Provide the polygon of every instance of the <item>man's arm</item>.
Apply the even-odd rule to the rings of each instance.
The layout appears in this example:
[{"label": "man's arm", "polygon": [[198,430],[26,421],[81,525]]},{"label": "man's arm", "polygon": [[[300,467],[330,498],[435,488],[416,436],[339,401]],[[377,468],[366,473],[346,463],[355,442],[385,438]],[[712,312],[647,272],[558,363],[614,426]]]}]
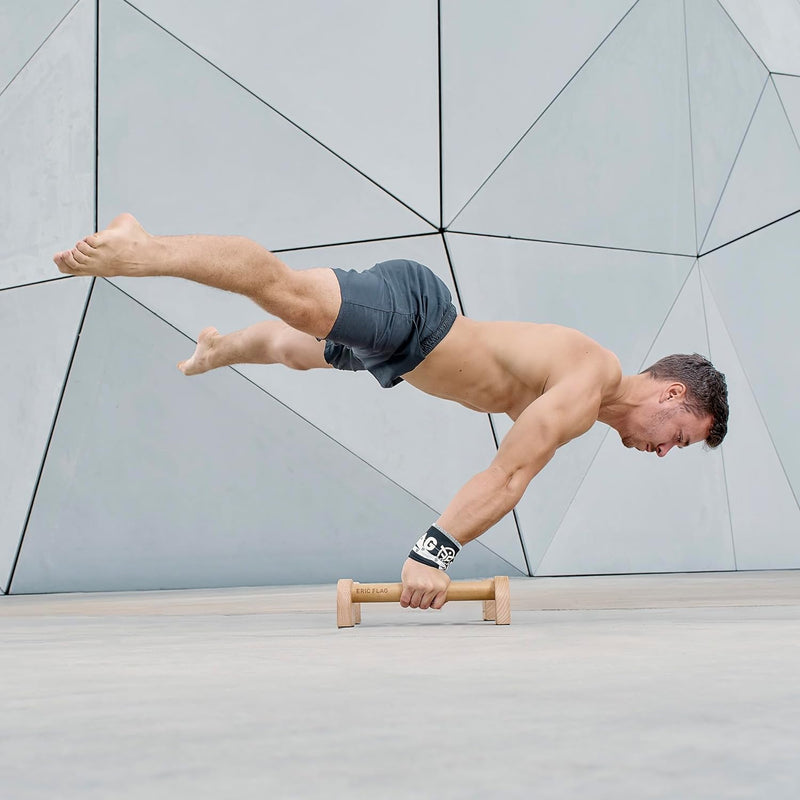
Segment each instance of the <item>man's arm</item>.
[{"label": "man's arm", "polygon": [[[494,459],[489,467],[472,478],[461,488],[436,522],[437,526],[461,544],[466,544],[481,535],[515,507],[530,482],[549,461],[560,446],[587,431],[597,419],[601,395],[596,383],[574,378],[551,388],[524,410],[502,442]],[[405,563],[402,574],[404,587],[401,599],[401,606],[442,608],[449,580],[445,572],[409,559]]]}]

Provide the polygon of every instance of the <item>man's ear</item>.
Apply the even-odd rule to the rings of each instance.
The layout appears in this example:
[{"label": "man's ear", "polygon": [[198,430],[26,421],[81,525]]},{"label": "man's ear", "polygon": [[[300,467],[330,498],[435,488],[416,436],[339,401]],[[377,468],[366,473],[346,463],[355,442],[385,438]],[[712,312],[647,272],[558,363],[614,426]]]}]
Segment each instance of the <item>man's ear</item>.
[{"label": "man's ear", "polygon": [[686,386],[680,382],[673,382],[664,386],[660,399],[661,402],[670,401],[680,401],[686,396]]}]

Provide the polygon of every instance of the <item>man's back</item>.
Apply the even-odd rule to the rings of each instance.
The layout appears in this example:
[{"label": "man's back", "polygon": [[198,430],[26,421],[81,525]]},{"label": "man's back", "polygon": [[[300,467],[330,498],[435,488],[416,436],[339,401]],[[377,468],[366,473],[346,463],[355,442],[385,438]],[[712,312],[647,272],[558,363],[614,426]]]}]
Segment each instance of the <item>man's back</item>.
[{"label": "man's back", "polygon": [[[427,393],[455,401],[475,410],[507,414],[514,420],[535,400],[555,385],[569,380],[576,392],[594,395],[598,404],[616,391],[622,375],[620,365],[615,355],[579,331],[558,325],[517,322],[483,322],[459,316],[447,336],[416,369],[404,376],[409,383]],[[576,401],[590,398],[577,396]]]}]

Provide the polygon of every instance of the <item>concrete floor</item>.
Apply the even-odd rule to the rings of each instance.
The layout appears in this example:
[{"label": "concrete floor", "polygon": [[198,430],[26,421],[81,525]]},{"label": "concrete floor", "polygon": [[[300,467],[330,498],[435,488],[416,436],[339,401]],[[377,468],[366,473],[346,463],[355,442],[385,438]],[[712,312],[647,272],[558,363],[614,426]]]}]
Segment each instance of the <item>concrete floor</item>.
[{"label": "concrete floor", "polygon": [[10,800],[71,798],[113,800],[132,798],[486,798],[623,799],[752,798],[775,800],[800,798],[800,572],[775,572],[512,580],[512,626],[480,622],[480,603],[451,603],[441,612],[410,612],[395,606],[364,606],[360,628],[336,630],[334,586],[85,595],[0,597],[0,797]]}]

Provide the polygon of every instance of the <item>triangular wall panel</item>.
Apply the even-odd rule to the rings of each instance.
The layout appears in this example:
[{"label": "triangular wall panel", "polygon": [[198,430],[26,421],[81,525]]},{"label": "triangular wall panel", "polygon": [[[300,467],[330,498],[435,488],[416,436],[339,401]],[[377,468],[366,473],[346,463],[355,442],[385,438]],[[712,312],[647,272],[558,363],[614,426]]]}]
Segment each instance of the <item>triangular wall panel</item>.
[{"label": "triangular wall panel", "polygon": [[93,226],[95,141],[94,1],[81,0],[23,70],[0,97],[0,221],[0,288],[25,284],[59,275],[50,258],[53,253],[73,244]]},{"label": "triangular wall panel", "polygon": [[797,312],[797,299],[800,294],[800,213],[700,259],[703,271],[757,401],[767,427],[795,493],[800,492],[800,448],[797,441],[797,416],[794,398],[800,396],[800,352],[795,344],[800,338],[800,319]]},{"label": "triangular wall panel", "polygon": [[691,103],[692,151],[698,243],[704,238],[716,206],[768,76],[766,69],[716,0],[694,0],[686,4],[687,55],[689,73],[689,95]]},{"label": "triangular wall panel", "polygon": [[0,350],[0,373],[3,389],[0,393],[0,441],[3,447],[0,462],[0,587],[6,587],[33,493],[86,300],[89,283],[87,279],[64,279],[35,286],[0,291],[0,339],[6,343]]},{"label": "triangular wall panel", "polygon": [[[496,451],[487,417],[453,403],[430,397],[404,384],[384,391],[370,374],[316,370],[300,373],[280,366],[237,367],[246,376],[439,513],[465,481],[488,466]],[[270,316],[246,299],[185,281],[157,278],[153,279],[115,279],[115,283],[192,338],[205,326],[212,325],[224,333],[240,329]],[[457,304],[457,296],[440,236],[431,236],[283,253],[282,258],[295,269],[321,266],[366,269],[378,261],[404,257],[426,264],[447,283]],[[482,537],[480,541],[524,572],[525,564],[513,516],[508,516]],[[187,341],[185,358],[193,348]],[[203,382],[205,376],[185,380]]]},{"label": "triangular wall panel", "polygon": [[193,0],[190,8],[181,0],[135,0],[134,5],[238,81],[435,224],[439,220],[438,177],[439,172],[437,3],[396,0],[355,0],[345,3],[332,3],[327,0],[294,0],[290,3],[230,0],[222,6],[215,0]]},{"label": "triangular wall panel", "polygon": [[[623,448],[616,432],[612,430],[602,446],[558,531],[540,564],[535,569],[536,575],[712,570],[734,569],[734,562],[721,452],[704,450],[698,443],[684,450],[674,449],[664,458]],[[646,359],[648,363],[673,352],[708,352],[699,275],[696,269],[687,282],[670,315]],[[664,487],[660,493],[653,493],[656,486]]]},{"label": "triangular wall panel", "polygon": [[[396,579],[415,536],[429,524],[431,510],[259,389],[228,370],[217,371],[201,383],[187,381],[172,367],[185,348],[183,336],[102,280],[96,285],[12,587],[13,592],[133,589],[330,581],[347,574],[361,580]],[[458,569],[490,575],[509,566],[480,546],[469,549]]]},{"label": "triangular wall panel", "polygon": [[723,445],[723,453],[737,569],[762,569],[800,567],[800,508],[789,483],[748,381],[707,283],[703,280],[711,353],[714,363],[726,374],[731,410],[728,433]]},{"label": "triangular wall panel", "polygon": [[445,234],[466,313],[478,319],[554,323],[579,329],[616,353],[626,371],[637,369],[694,263],[693,258],[551,244],[477,236]]},{"label": "triangular wall panel", "polygon": [[487,3],[482,0],[448,0],[441,5],[442,71],[443,200],[445,223],[451,220],[634,4],[629,0],[608,0],[600,4],[593,0],[571,0],[553,3],[548,0],[530,0],[524,3],[504,0]]},{"label": "triangular wall panel", "polygon": [[800,77],[793,77],[777,75],[772,78],[777,90],[784,109],[790,121],[796,139],[800,141]]},{"label": "triangular wall panel", "polygon": [[103,109],[100,180],[101,224],[107,224],[115,214],[128,209],[145,222],[158,221],[159,233],[194,232],[248,235],[276,249],[432,231],[431,226],[256,98],[121,0],[105,2],[101,16],[100,102]]},{"label": "triangular wall panel", "polygon": [[797,44],[800,40],[800,7],[796,0],[718,0],[722,5],[770,71],[800,75],[800,49]]},{"label": "triangular wall panel", "polygon": [[451,229],[562,242],[688,254],[696,253],[692,201],[692,178],[683,3],[679,0],[640,0],[575,78],[454,221]]},{"label": "triangular wall panel", "polygon": [[702,251],[707,252],[800,209],[800,149],[772,81],[768,81],[706,237],[701,246]]},{"label": "triangular wall panel", "polygon": [[[626,373],[638,371],[694,262],[689,258],[451,234],[446,237],[466,312],[475,318],[555,323],[579,329],[616,353]],[[550,464],[533,480],[516,510],[531,565],[538,563],[605,436],[604,426],[596,426],[593,430],[558,450]],[[495,415],[498,436],[502,438],[510,427],[509,419]]]},{"label": "triangular wall panel", "polygon": [[0,50],[0,93],[7,86],[73,6],[77,0],[27,0],[23,3],[17,2],[4,2],[0,7],[0,29],[3,33],[3,46]]},{"label": "triangular wall panel", "polygon": [[[438,512],[442,511],[465,482],[487,467],[497,453],[488,417],[454,403],[426,395],[405,383],[390,390],[382,390],[371,376],[359,375],[363,389],[350,389],[350,381],[355,375],[314,374],[318,387],[315,401],[307,401],[312,394],[294,375],[283,371],[269,372],[269,388],[280,386],[279,396],[304,415]],[[347,265],[359,269],[389,258],[409,258],[427,265],[447,284],[457,308],[461,310],[441,237],[436,236],[412,240],[367,243],[349,247],[285,253],[286,262],[297,269],[323,264],[337,266],[343,257]],[[480,537],[480,542],[523,572],[527,569],[513,515],[508,515]],[[329,380],[338,376],[335,390]],[[253,378],[255,369],[244,371]]]}]

